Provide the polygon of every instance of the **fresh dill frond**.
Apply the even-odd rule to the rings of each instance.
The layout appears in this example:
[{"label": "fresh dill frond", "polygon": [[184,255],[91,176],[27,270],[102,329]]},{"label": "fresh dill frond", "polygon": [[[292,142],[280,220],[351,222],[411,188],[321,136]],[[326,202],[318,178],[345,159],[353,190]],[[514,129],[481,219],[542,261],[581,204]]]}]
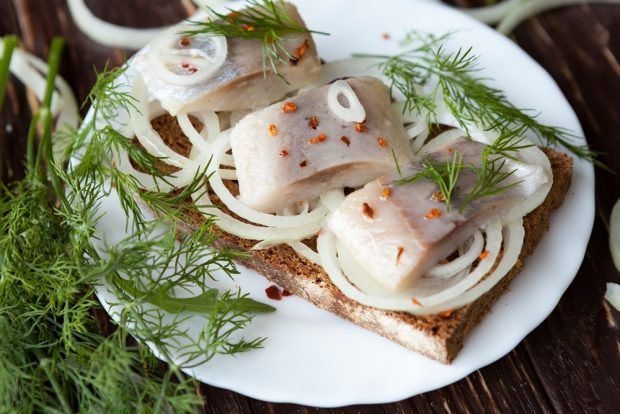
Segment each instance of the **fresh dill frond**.
[{"label": "fresh dill frond", "polygon": [[290,14],[285,3],[281,0],[249,0],[247,8],[237,11],[228,8],[229,13],[223,14],[209,8],[211,16],[207,22],[191,21],[197,28],[184,33],[188,35],[204,34],[224,36],[228,38],[255,39],[262,41],[262,52],[263,72],[266,77],[268,68],[285,81],[287,80],[279,73],[278,64],[295,65],[303,55],[299,56],[289,51],[283,43],[283,36],[292,33],[311,33],[327,35],[326,33],[308,29]]},{"label": "fresh dill frond", "polygon": [[560,145],[579,157],[592,162],[599,167],[607,168],[596,158],[599,154],[588,147],[577,143],[578,137],[561,127],[546,125],[538,121],[536,116],[529,111],[518,108],[512,104],[501,90],[487,84],[489,79],[477,76],[480,71],[479,58],[473,52],[472,48],[460,48],[454,52],[447,52],[442,43],[451,35],[437,36],[412,31],[408,34],[405,43],[416,47],[402,53],[392,56],[375,56],[384,60],[378,65],[390,82],[392,90],[398,90],[405,98],[403,110],[426,116],[429,123],[436,123],[439,103],[444,103],[456,119],[462,129],[468,133],[474,124],[486,130],[531,132],[538,137],[543,145]]},{"label": "fresh dill frond", "polygon": [[461,153],[457,151],[453,151],[453,156],[451,161],[447,162],[438,162],[434,160],[426,159],[422,161],[422,169],[414,174],[395,181],[395,184],[400,185],[408,184],[416,182],[422,179],[428,179],[436,184],[448,209],[450,209],[452,196],[457,184],[463,165],[463,161]]},{"label": "fresh dill frond", "polygon": [[[53,130],[50,105],[63,42],[57,39],[52,42],[44,99],[29,128],[25,179],[7,186],[0,184],[0,412],[193,412],[202,401],[194,391],[195,383],[180,372],[180,368],[206,362],[215,355],[242,352],[262,346],[264,338],[239,339],[238,333],[250,323],[255,313],[273,311],[272,307],[252,300],[239,292],[220,292],[209,286],[216,273],[233,278],[238,272],[231,259],[238,256],[235,251],[211,249],[215,236],[211,230],[213,220],[209,218],[194,234],[176,242],[175,231],[155,231],[177,220],[179,206],[195,192],[204,191],[205,173],[199,171],[191,184],[173,197],[148,193],[146,203],[161,216],[154,221],[147,218],[139,207],[139,188],[131,176],[114,169],[114,155],[125,150],[141,170],[156,173],[158,159],[147,154],[104,121],[114,120],[116,111],[127,110],[134,101],[120,87],[124,68],[99,73],[96,87],[89,97],[94,115],[74,133],[74,143],[68,150],[73,162],[61,166],[53,157],[51,143]],[[95,229],[103,214],[100,205],[112,190],[112,181],[125,209],[134,216],[128,238],[104,252],[100,248]],[[94,285],[105,279],[119,301],[115,306],[121,308],[121,323],[110,332],[101,330],[96,314],[101,307],[96,299]],[[190,336],[183,324],[189,317],[188,310],[201,312],[206,325],[198,337]],[[170,365],[163,373],[146,345],[136,345],[134,338],[157,347],[160,357]],[[182,353],[181,360],[172,358],[172,348]]]}]

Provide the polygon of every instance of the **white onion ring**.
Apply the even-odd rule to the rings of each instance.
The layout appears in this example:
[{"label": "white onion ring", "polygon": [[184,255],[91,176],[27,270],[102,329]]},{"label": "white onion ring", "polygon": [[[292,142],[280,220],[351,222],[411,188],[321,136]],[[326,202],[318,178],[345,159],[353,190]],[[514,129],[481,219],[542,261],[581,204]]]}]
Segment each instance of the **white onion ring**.
[{"label": "white onion ring", "polygon": [[165,162],[175,167],[184,168],[188,167],[195,171],[197,170],[196,163],[188,158],[177,153],[165,144],[162,138],[153,128],[151,124],[150,113],[150,109],[148,103],[148,95],[144,81],[140,74],[136,73],[132,90],[132,94],[135,100],[134,105],[129,107],[130,123],[137,138],[148,153],[156,157],[165,159]]},{"label": "white onion ring", "polygon": [[473,236],[473,241],[465,253],[462,254],[457,258],[445,264],[439,264],[428,271],[425,277],[436,278],[445,278],[453,275],[471,265],[479,256],[481,254],[484,247],[484,240],[480,231],[478,229]]},{"label": "white onion ring", "polygon": [[[364,108],[359,99],[347,81],[343,80],[337,80],[329,86],[327,94],[327,103],[330,110],[338,117],[347,122],[363,122],[367,116]],[[343,106],[339,99],[340,96],[344,96],[348,102],[348,107]]]},{"label": "white onion ring", "polygon": [[272,241],[279,243],[306,239],[315,235],[320,229],[321,223],[311,223],[295,228],[286,228],[264,227],[246,223],[234,218],[212,204],[207,192],[201,192],[204,194],[191,194],[197,208],[205,215],[213,215],[216,219],[217,226],[226,232],[247,240]]},{"label": "white onion ring", "polygon": [[320,197],[321,204],[323,204],[329,211],[333,211],[337,209],[343,201],[344,201],[345,197],[343,189],[333,189],[322,194]]},{"label": "white onion ring", "polygon": [[[155,74],[162,81],[169,84],[186,87],[193,86],[204,82],[213,76],[226,60],[228,52],[227,47],[227,39],[223,36],[214,36],[206,34],[196,34],[190,38],[183,35],[184,31],[190,31],[194,28],[189,25],[180,25],[168,29],[152,41],[147,52],[147,56]],[[187,38],[189,42],[208,41],[215,50],[211,55],[200,48],[177,48],[182,38]]]},{"label": "white onion ring", "polygon": [[[358,280],[351,282],[342,272],[337,255],[336,239],[333,233],[324,227],[319,235],[317,244],[323,267],[337,287],[346,295],[357,302],[382,309],[397,310],[403,310],[416,314],[431,314],[454,309],[472,302],[492,288],[514,265],[520,254],[524,232],[521,219],[505,226],[504,232],[502,256],[494,271],[488,273],[494,264],[502,239],[501,234],[489,236],[495,241],[488,246],[489,254],[471,273],[468,277],[460,281],[455,285],[420,300],[425,306],[414,303],[408,293],[400,294],[392,294],[392,297],[380,296],[363,292],[356,287]],[[496,217],[495,224],[489,223],[489,231],[495,233],[500,226]],[[486,280],[479,281],[487,274]]]},{"label": "white onion ring", "polygon": [[310,262],[319,266],[321,265],[320,255],[305,244],[300,241],[295,241],[293,242],[289,242],[287,243],[290,247],[294,249],[296,253],[303,257]]},{"label": "white onion ring", "polygon": [[94,15],[87,7],[84,0],[68,0],[68,6],[73,19],[80,30],[93,40],[103,45],[110,47],[116,47],[136,50],[143,47],[160,33],[163,28],[141,29],[120,26],[106,22]]},{"label": "white onion ring", "polygon": [[620,199],[618,199],[614,205],[611,213],[609,225],[610,228],[609,233],[609,243],[612,259],[616,268],[620,273]]},{"label": "white onion ring", "polygon": [[[293,216],[281,216],[269,214],[252,209],[233,196],[223,183],[222,178],[217,172],[212,174],[209,182],[213,190],[228,209],[243,218],[254,223],[266,226],[282,228],[292,228],[314,223],[320,226],[324,218],[328,212],[326,208],[320,205],[310,212]],[[212,167],[217,168],[222,155],[230,149],[229,134],[230,129],[221,134],[213,145],[213,150]]]},{"label": "white onion ring", "polygon": [[220,127],[219,118],[215,112],[211,111],[199,111],[190,113],[203,123],[203,128],[200,132],[195,129],[190,120],[188,113],[181,113],[176,116],[178,123],[185,136],[189,139],[192,144],[192,148],[204,152],[210,152],[210,148],[207,142],[210,137],[216,137],[221,132]]},{"label": "white onion ring", "polygon": [[[46,77],[48,70],[48,65],[40,59],[35,56],[28,53],[19,48],[15,48],[12,57],[9,68],[12,74],[18,78],[28,89],[32,91],[39,101],[42,101],[45,94],[46,84]],[[55,91],[53,91],[50,110],[53,116],[57,118],[55,131],[64,130],[69,132],[78,127],[79,123],[79,109],[74,95],[72,90],[66,81],[58,74],[55,79]],[[58,139],[63,135],[56,134],[53,144],[53,155],[54,159],[59,165],[65,161],[66,149],[71,145],[72,141],[68,139],[62,140]],[[0,55],[4,50],[4,42],[0,38]]]},{"label": "white onion ring", "polygon": [[616,310],[620,311],[620,285],[616,283],[606,283],[606,292],[604,297]]}]

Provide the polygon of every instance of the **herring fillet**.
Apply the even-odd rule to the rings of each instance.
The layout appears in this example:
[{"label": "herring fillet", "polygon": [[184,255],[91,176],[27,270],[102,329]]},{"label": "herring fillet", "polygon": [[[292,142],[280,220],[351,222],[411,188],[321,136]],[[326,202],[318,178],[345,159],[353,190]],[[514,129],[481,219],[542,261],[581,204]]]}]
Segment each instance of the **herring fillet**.
[{"label": "herring fillet", "polygon": [[[160,102],[162,107],[174,116],[179,113],[197,110],[228,111],[243,109],[257,109],[280,99],[288,93],[312,82],[318,78],[321,65],[314,42],[310,33],[290,33],[282,36],[282,44],[290,56],[295,56],[299,48],[304,48],[303,56],[294,64],[289,61],[290,58],[281,52],[281,56],[284,62],[277,62],[276,67],[286,81],[279,77],[267,63],[265,74],[263,69],[262,39],[227,38],[228,55],[220,68],[208,79],[200,84],[189,86],[172,85],[159,79],[149,62],[148,55],[151,49],[148,45],[136,55],[136,68],[145,80],[149,94]],[[285,2],[286,12],[296,21],[306,27],[295,6]]]},{"label": "herring fillet", "polygon": [[[327,224],[357,261],[365,268],[374,279],[391,291],[400,291],[413,283],[441,259],[446,257],[473,234],[476,229],[494,215],[500,214],[534,193],[550,179],[541,167],[507,159],[504,167],[506,171],[516,171],[502,184],[519,183],[508,190],[499,194],[478,199],[470,203],[460,212],[459,207],[476,182],[475,172],[466,169],[462,170],[448,210],[445,202],[437,199],[438,186],[430,180],[423,179],[407,184],[394,184],[400,177],[396,171],[369,183],[361,189],[348,195],[342,205],[329,217]],[[463,158],[463,162],[479,166],[484,145],[461,138],[429,153],[429,157],[441,162],[449,162],[452,158],[452,151],[459,151]],[[402,168],[402,177],[414,174],[421,169],[418,164],[412,163]],[[384,196],[387,187],[390,196]]]},{"label": "herring fillet", "polygon": [[[366,111],[366,120],[361,124],[344,121],[333,113],[327,104],[328,85],[311,90],[246,116],[231,131],[231,144],[240,190],[240,200],[254,209],[266,212],[278,212],[288,205],[301,200],[312,200],[330,189],[360,186],[393,169],[395,165],[393,153],[397,155],[399,162],[406,163],[414,157],[399,115],[391,108],[389,89],[379,80],[370,76],[347,79]],[[295,104],[296,110],[292,112],[285,112],[282,107],[288,103]]]}]

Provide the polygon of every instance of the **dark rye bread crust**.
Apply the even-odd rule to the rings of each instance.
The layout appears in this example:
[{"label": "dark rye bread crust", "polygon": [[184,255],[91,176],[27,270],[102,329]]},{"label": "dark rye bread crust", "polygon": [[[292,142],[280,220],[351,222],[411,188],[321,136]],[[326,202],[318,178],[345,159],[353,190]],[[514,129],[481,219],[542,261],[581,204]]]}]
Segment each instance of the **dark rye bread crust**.
[{"label": "dark rye bread crust", "polygon": [[[242,265],[256,270],[274,283],[322,308],[417,352],[443,363],[449,364],[463,347],[465,337],[482,319],[502,294],[507,290],[510,283],[523,267],[525,258],[533,252],[547,230],[552,212],[561,205],[570,186],[572,174],[572,157],[551,149],[543,149],[551,163],[554,180],[552,188],[544,202],[524,218],[525,237],[521,255],[513,268],[496,286],[473,303],[453,312],[427,316],[416,316],[400,311],[386,311],[359,304],[345,296],[330,280],[322,268],[301,257],[289,246],[284,245],[262,250],[251,250],[256,241],[242,239],[215,228],[214,230],[219,237],[215,244],[219,248],[231,248],[246,251],[251,255],[247,258],[238,260]],[[187,141],[173,119],[165,116],[154,121],[153,125],[179,153],[188,153]],[[181,231],[192,231],[203,219],[199,213],[187,211],[187,220],[181,224]],[[214,196],[213,201],[217,204],[218,200]]]}]

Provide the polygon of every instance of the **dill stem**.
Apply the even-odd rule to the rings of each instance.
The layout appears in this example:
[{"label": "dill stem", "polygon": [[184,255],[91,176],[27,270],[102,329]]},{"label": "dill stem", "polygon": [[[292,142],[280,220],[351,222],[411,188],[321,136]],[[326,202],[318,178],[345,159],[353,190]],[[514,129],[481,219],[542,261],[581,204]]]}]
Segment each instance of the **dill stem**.
[{"label": "dill stem", "polygon": [[13,53],[18,43],[17,36],[11,35],[7,36],[3,39],[3,52],[2,57],[0,61],[0,111],[2,111],[8,81],[10,72],[10,64]]},{"label": "dill stem", "polygon": [[68,211],[69,206],[64,193],[62,182],[55,169],[53,156],[52,133],[52,126],[51,103],[55,87],[55,83],[59,68],[62,52],[64,45],[64,39],[61,37],[54,37],[51,44],[50,55],[48,62],[48,71],[46,79],[46,87],[41,109],[43,128],[41,139],[41,143],[48,166],[47,170],[49,178],[57,196],[64,208]]},{"label": "dill stem", "polygon": [[54,376],[49,367],[50,361],[48,358],[43,357],[40,351],[36,350],[34,352],[39,360],[39,365],[43,370],[62,406],[65,413],[70,414],[74,412],[67,398],[66,394]]},{"label": "dill stem", "polygon": [[40,113],[38,112],[34,114],[29,126],[27,138],[27,150],[26,167],[28,171],[28,175],[29,179],[33,179],[38,170],[38,156],[35,160],[35,145],[37,133],[37,128],[40,117]]}]

